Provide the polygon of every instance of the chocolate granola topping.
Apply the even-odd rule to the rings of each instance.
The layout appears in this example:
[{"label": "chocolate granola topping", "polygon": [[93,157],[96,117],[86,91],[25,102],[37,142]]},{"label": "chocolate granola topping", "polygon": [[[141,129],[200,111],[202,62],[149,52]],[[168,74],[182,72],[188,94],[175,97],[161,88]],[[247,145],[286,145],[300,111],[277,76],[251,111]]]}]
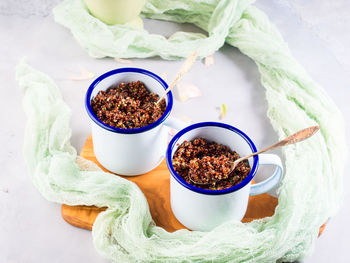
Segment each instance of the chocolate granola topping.
[{"label": "chocolate granola topping", "polygon": [[135,81],[137,82],[124,83],[124,82],[117,85],[114,85],[105,91],[101,90],[91,101],[91,106],[94,113],[102,122],[113,127],[124,129],[131,129],[144,127],[158,120],[163,114],[166,108],[166,104],[164,99],[157,105],[156,103],[159,98],[158,95],[149,91],[141,81]]},{"label": "chocolate granola topping", "polygon": [[[226,146],[214,142],[210,142],[203,138],[197,138],[191,141],[184,141],[177,149],[173,157],[173,166],[176,172],[188,183],[200,188],[212,190],[220,190],[229,188],[242,182],[249,174],[251,169],[247,160],[243,161],[239,163],[233,172],[229,173],[233,162],[240,157],[237,152],[231,150]],[[199,182],[197,184],[193,182]]]}]

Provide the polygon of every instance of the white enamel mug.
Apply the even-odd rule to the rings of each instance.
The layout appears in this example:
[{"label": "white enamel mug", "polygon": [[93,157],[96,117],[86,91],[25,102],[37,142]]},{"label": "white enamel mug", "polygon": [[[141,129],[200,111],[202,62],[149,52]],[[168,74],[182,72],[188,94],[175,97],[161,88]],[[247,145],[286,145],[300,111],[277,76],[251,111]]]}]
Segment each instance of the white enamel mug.
[{"label": "white enamel mug", "polygon": [[[169,143],[166,155],[167,164],[171,174],[170,181],[170,191],[171,207],[174,214],[179,221],[189,229],[203,231],[209,231],[227,221],[234,220],[240,221],[245,215],[247,208],[249,196],[261,194],[270,190],[280,182],[283,173],[283,169],[281,160],[276,154],[262,154],[253,157],[248,160],[251,168],[250,174],[239,184],[227,189],[219,190],[208,190],[199,188],[189,184],[176,173],[172,164],[172,158],[178,146],[182,144],[185,140],[190,141],[199,137],[225,145],[236,152],[242,157],[257,151],[256,147],[252,141],[245,133],[234,127],[223,123],[213,122],[203,122],[191,125],[178,132]],[[252,185],[251,182],[257,172],[259,165],[274,165],[275,169],[272,175],[264,181]]]},{"label": "white enamel mug", "polygon": [[85,104],[87,112],[91,120],[93,144],[95,155],[100,164],[108,170],[116,174],[130,176],[143,174],[148,172],[157,167],[164,158],[168,142],[168,126],[180,130],[185,126],[182,121],[169,117],[173,104],[173,97],[171,92],[167,93],[166,102],[167,106],[163,115],[155,122],[145,127],[133,129],[122,129],[113,127],[106,124],[99,120],[93,112],[91,106],[91,100],[101,90],[106,90],[113,85],[123,82],[139,81],[143,82],[150,91],[159,95],[163,94],[165,89],[168,87],[165,81],[155,74],[149,71],[138,68],[120,68],[108,72],[100,76],[91,84],[86,93]]}]

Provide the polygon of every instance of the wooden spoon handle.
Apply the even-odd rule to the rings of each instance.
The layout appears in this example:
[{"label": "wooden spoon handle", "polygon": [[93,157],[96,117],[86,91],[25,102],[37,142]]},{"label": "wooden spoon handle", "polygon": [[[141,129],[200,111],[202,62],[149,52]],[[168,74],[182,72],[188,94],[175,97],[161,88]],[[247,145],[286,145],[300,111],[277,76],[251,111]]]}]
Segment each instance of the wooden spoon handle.
[{"label": "wooden spoon handle", "polygon": [[271,146],[257,152],[251,154],[247,156],[240,158],[235,161],[234,162],[234,167],[240,162],[251,157],[265,152],[273,149],[291,144],[296,144],[294,143],[300,142],[310,137],[316,133],[320,128],[319,126],[312,126],[305,129],[299,131],[289,136],[275,144]]}]

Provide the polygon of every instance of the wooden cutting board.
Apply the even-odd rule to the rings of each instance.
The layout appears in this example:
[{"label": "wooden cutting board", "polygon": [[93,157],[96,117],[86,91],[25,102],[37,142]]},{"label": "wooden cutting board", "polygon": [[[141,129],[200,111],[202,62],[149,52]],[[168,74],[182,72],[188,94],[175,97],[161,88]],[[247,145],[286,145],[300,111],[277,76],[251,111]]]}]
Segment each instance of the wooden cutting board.
[{"label": "wooden cutting board", "polygon": [[[145,195],[149,204],[151,214],[155,223],[159,226],[170,232],[185,228],[176,218],[171,210],[170,201],[170,175],[165,161],[163,161],[157,168],[150,172],[143,175],[132,177],[122,177],[137,184]],[[62,204],[61,213],[64,220],[70,224],[85,229],[91,230],[94,222],[98,214],[107,208],[99,208],[92,206],[70,206]],[[247,211],[242,221],[243,222],[249,222],[255,219],[258,219],[273,215],[276,207],[278,203],[278,199],[268,194],[263,194],[255,196],[250,196]],[[94,154],[92,140],[91,134],[87,139],[79,156],[94,162],[105,171],[109,172],[99,164]],[[320,235],[324,229],[325,224],[320,227]]]}]

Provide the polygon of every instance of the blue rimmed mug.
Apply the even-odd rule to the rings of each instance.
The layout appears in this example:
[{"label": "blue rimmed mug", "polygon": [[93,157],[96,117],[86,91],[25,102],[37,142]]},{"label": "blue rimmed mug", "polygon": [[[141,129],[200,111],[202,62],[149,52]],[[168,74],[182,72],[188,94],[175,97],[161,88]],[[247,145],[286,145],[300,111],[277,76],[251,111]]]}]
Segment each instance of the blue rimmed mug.
[{"label": "blue rimmed mug", "polygon": [[91,100],[101,90],[106,90],[113,85],[123,82],[139,81],[143,82],[150,91],[161,96],[168,86],[165,81],[155,74],[144,69],[138,68],[120,68],[108,72],[98,77],[90,86],[87,91],[85,99],[85,107],[91,121],[93,145],[95,155],[100,164],[108,170],[121,175],[132,176],[146,173],[157,167],[164,158],[168,142],[168,126],[179,130],[185,126],[183,122],[169,116],[173,106],[173,97],[170,91],[165,98],[167,107],[163,115],[155,122],[145,127],[133,129],[122,129],[110,126],[99,120],[92,110],[91,105]]},{"label": "blue rimmed mug", "polygon": [[[221,224],[227,221],[236,220],[240,221],[245,215],[247,208],[249,196],[265,193],[275,187],[281,180],[283,173],[283,168],[281,160],[276,154],[262,154],[253,157],[248,160],[251,170],[248,176],[239,184],[227,189],[219,190],[207,190],[196,187],[188,183],[184,180],[176,173],[172,164],[172,158],[179,145],[186,140],[190,141],[198,137],[201,137],[227,146],[242,156],[245,156],[257,151],[256,147],[253,142],[245,133],[238,129],[227,124],[216,122],[204,122],[191,125],[183,129],[176,134],[170,142],[166,154],[166,159],[169,170],[171,174],[170,179],[170,193],[171,207],[175,216],[183,225],[192,230],[209,231]],[[257,172],[259,165],[274,165],[275,169],[272,175],[263,181],[256,184],[250,184]]]}]

